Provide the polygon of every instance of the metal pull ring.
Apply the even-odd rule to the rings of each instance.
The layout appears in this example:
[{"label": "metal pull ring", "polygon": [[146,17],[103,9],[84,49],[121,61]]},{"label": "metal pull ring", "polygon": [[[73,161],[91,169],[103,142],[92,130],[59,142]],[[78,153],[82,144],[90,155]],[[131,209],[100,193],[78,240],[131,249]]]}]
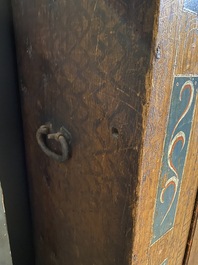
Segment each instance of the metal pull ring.
[{"label": "metal pull ring", "polygon": [[[47,125],[43,125],[37,130],[36,134],[36,138],[39,145],[43,152],[48,156],[59,162],[64,162],[64,161],[69,159],[69,149],[71,141],[71,136],[70,134],[65,128],[61,127],[60,132],[55,133],[51,133],[51,124],[45,124]],[[45,138],[55,140],[60,143],[61,147],[61,151],[62,153],[61,155],[54,152],[49,149],[49,147],[47,147],[45,139],[47,139]]]}]

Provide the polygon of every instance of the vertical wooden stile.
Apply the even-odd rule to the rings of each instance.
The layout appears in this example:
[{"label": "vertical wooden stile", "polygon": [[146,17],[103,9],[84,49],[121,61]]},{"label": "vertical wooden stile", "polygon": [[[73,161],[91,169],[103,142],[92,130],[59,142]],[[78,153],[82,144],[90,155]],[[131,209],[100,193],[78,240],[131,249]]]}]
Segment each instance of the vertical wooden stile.
[{"label": "vertical wooden stile", "polygon": [[[37,265],[78,265],[127,265],[132,264],[151,265],[182,264],[191,221],[197,186],[196,171],[198,118],[197,113],[198,65],[197,8],[193,1],[147,0],[140,1],[106,0],[58,0],[12,0],[13,4],[21,93],[28,170],[34,220]],[[46,156],[38,146],[35,135],[40,126],[50,122],[56,132],[62,125],[72,134],[72,157],[67,161],[61,164]]]}]

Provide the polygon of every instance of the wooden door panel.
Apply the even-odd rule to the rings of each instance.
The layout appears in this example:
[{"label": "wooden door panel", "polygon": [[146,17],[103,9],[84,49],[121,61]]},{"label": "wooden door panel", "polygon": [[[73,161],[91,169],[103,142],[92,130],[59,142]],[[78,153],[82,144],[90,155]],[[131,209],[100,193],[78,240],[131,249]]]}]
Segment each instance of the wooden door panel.
[{"label": "wooden door panel", "polygon": [[[20,83],[28,169],[34,219],[37,265],[78,264],[86,265],[145,264],[157,265],[182,264],[190,225],[197,188],[196,166],[197,150],[197,89],[198,85],[197,52],[197,8],[191,5],[193,1],[174,1],[164,0],[158,1],[118,0],[106,1],[78,0],[58,1],[44,0],[36,1],[13,0]],[[70,160],[60,164],[44,155],[37,144],[35,134],[40,125],[51,122],[55,132],[62,126],[68,129],[72,136],[72,156]]]},{"label": "wooden door panel", "polygon": [[[131,258],[132,234],[133,224],[131,206],[136,199],[135,189],[137,182],[139,152],[142,140],[142,114],[145,101],[145,77],[149,66],[155,7],[154,1],[89,1],[85,0],[53,1],[46,0],[32,1],[22,1],[13,1],[21,88],[21,93],[28,169],[34,219],[36,252],[37,264],[47,265],[64,264],[74,265],[78,264],[91,265],[129,264]],[[51,122],[55,131],[63,126],[69,130],[72,136],[72,158],[65,163],[60,164],[44,155],[36,142],[35,134],[40,125]]]},{"label": "wooden door panel", "polygon": [[[157,35],[155,44],[156,56],[153,61],[153,65],[151,77],[152,88],[148,113],[148,118],[145,126],[146,130],[143,148],[143,152],[141,166],[141,171],[139,175],[139,198],[137,204],[138,213],[136,221],[135,236],[133,252],[133,264],[183,264],[183,260],[189,231],[197,188],[197,149],[198,137],[197,133],[198,129],[197,96],[197,76],[198,72],[197,57],[197,47],[198,43],[197,32],[197,15],[194,10],[190,10],[190,1],[160,1],[159,10],[159,18],[156,24]],[[184,106],[180,108],[182,102],[188,105],[190,93],[183,96],[182,88],[185,82],[190,82],[192,86],[194,104],[188,110],[194,112],[188,122],[185,122],[185,118],[178,123],[179,119],[185,110]],[[178,142],[177,151],[172,151],[166,147],[166,143],[169,139],[169,147],[174,147],[177,142],[171,144],[170,135],[179,136],[178,132],[184,132],[186,149],[179,150],[182,146],[180,141],[180,148]],[[157,224],[160,232],[160,237],[158,232],[156,240],[154,240],[156,216],[163,215],[163,208],[167,211],[172,202],[174,202],[170,208],[164,223],[170,222],[169,228],[164,229],[162,220]],[[171,160],[176,172],[178,170],[177,165],[181,166],[183,163],[183,169],[179,174],[178,182],[171,182],[171,175],[173,178],[177,174],[171,166]],[[189,124],[186,128],[190,129],[190,134],[186,133],[185,124]],[[169,130],[171,124],[175,126],[176,130]],[[175,92],[180,93],[180,97],[176,96]],[[148,210],[142,214],[143,208]],[[171,104],[174,100],[175,106]],[[189,5],[189,10],[185,9]],[[140,234],[144,234],[143,238]]]}]

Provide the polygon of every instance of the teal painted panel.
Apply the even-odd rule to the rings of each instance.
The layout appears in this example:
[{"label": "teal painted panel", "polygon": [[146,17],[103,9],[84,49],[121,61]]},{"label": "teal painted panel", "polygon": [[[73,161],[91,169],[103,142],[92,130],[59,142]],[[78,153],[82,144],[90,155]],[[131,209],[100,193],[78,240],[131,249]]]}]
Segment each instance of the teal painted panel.
[{"label": "teal painted panel", "polygon": [[194,13],[198,14],[198,1],[196,0],[184,0],[184,9],[188,11],[194,12]]},{"label": "teal painted panel", "polygon": [[188,149],[195,106],[196,92],[198,88],[198,77],[191,77],[177,76],[174,81],[169,112],[165,139],[163,153],[162,161],[159,179],[153,225],[153,235],[151,243],[154,243],[173,227],[176,213],[180,189],[182,180],[186,157]]}]

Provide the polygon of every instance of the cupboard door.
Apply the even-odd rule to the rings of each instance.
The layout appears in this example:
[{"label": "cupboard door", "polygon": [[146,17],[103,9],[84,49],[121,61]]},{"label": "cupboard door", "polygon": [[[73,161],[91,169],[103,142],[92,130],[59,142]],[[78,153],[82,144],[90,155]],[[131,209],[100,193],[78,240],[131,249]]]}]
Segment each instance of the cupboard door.
[{"label": "cupboard door", "polygon": [[[145,81],[150,63],[154,16],[156,10],[155,1],[119,1],[61,0],[57,1],[47,0],[13,0],[13,6],[20,81],[27,164],[29,178],[35,235],[36,255],[37,264],[41,265],[74,265],[78,264],[87,265],[102,265],[129,264],[131,259],[133,221],[132,210],[137,198],[136,189],[138,181],[138,167],[143,131],[143,115],[146,96]],[[47,156],[38,145],[36,138],[36,133],[39,128],[47,123],[51,123],[53,132],[57,132],[62,127],[66,128],[71,134],[72,140],[72,153],[69,160],[61,163]],[[50,140],[46,147],[54,152],[61,152],[59,142]]]},{"label": "cupboard door", "polygon": [[141,170],[139,173],[139,183],[138,198],[136,206],[137,211],[133,245],[133,260],[132,264],[181,265],[185,263],[183,263],[196,195],[198,180],[197,176],[198,170],[197,160],[198,148],[198,114],[197,103],[198,81],[198,37],[197,33],[198,27],[198,19],[197,21],[198,8],[197,1],[181,0],[183,1],[168,1],[164,0],[159,2],[159,13],[158,20],[154,29],[157,33],[155,41],[155,47],[156,55],[152,62],[151,82],[152,86],[148,110],[148,114],[145,126],[145,135],[142,150]]},{"label": "cupboard door", "polygon": [[[197,133],[198,119],[196,106],[198,85],[197,50],[198,45],[197,32],[197,5],[187,0],[175,1],[103,0],[99,1],[87,0],[33,0],[13,0],[13,6],[18,56],[19,74],[26,146],[27,162],[33,210],[37,264],[47,265],[64,264],[101,265],[134,264],[169,265],[182,264],[191,221],[197,186]],[[35,134],[42,131],[43,137],[59,131],[63,126],[71,135],[71,152],[69,160],[59,163],[49,155],[49,150],[63,156],[64,147],[59,142],[59,134],[38,145]],[[48,126],[52,127],[39,129],[41,125]]]}]

